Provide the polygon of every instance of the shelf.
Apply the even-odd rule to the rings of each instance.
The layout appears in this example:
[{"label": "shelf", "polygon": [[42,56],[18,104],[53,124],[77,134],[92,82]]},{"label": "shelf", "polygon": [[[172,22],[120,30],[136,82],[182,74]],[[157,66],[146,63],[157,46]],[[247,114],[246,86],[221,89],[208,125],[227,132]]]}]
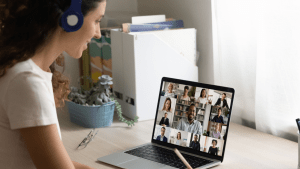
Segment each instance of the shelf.
[{"label": "shelf", "polygon": [[175,103],[178,104],[185,106],[189,106],[191,105],[187,105],[180,103]]},{"label": "shelf", "polygon": [[174,116],[180,117],[184,117],[186,116],[175,115]]},{"label": "shelf", "polygon": [[[191,106],[189,105],[188,105],[180,103],[176,103],[176,104],[186,106]],[[198,109],[204,109],[206,108],[199,107],[195,107]]]}]

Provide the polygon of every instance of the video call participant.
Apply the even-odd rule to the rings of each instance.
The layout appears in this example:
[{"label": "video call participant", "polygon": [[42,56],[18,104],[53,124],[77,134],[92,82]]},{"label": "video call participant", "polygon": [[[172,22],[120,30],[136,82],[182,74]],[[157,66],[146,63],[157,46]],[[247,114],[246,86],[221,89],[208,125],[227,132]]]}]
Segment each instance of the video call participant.
[{"label": "video call participant", "polygon": [[213,122],[222,123],[224,124],[223,117],[221,116],[222,110],[221,108],[218,108],[218,115],[215,116],[212,120]]},{"label": "video call participant", "polygon": [[171,110],[171,105],[172,103],[170,98],[169,97],[167,98],[166,99],[164,103],[164,107],[163,105],[162,111],[169,112],[171,113],[172,109]]},{"label": "video call participant", "polygon": [[208,102],[208,100],[206,96],[206,90],[204,89],[202,89],[200,95],[200,97],[195,101],[203,104],[207,104]]},{"label": "video call participant", "polygon": [[161,135],[157,136],[156,140],[160,141],[167,142],[167,138],[164,136],[165,132],[165,127],[162,127],[161,130]]},{"label": "video call participant", "polygon": [[215,138],[220,139],[221,137],[221,132],[220,134],[221,129],[221,125],[217,125],[217,130],[212,132],[212,137]]},{"label": "video call participant", "polygon": [[166,91],[164,96],[169,96],[174,98],[175,96],[174,92],[173,94],[173,89],[174,87],[172,83],[170,83],[168,87],[168,91]]},{"label": "video call participant", "polygon": [[184,88],[184,93],[181,97],[180,100],[192,101],[191,100],[189,96],[188,97],[188,92],[189,88],[190,87],[186,86]]},{"label": "video call participant", "polygon": [[193,148],[192,149],[200,151],[200,143],[198,141],[198,136],[196,135],[194,135],[194,140],[191,142],[189,147]]},{"label": "video call participant", "polygon": [[225,98],[226,98],[226,93],[223,93],[222,96],[222,98],[219,98],[215,104],[215,106],[219,106],[223,108],[226,107],[229,109],[227,102]]},{"label": "video call participant", "polygon": [[178,145],[181,145],[182,141],[181,138],[181,132],[178,132],[177,134],[176,143],[174,144]]},{"label": "video call participant", "polygon": [[200,122],[194,119],[196,112],[196,108],[194,104],[191,104],[188,110],[187,117],[188,118],[182,118],[179,120],[177,125],[176,128],[178,130],[186,131],[192,133],[201,135],[202,133],[202,126]]},{"label": "video call participant", "polygon": [[168,113],[166,113],[165,112],[164,117],[163,116],[159,124],[160,125],[161,125],[165,127],[169,127],[169,118],[167,118]]},{"label": "video call participant", "polygon": [[216,147],[217,143],[217,140],[212,140],[212,142],[213,146],[210,146],[208,153],[208,154],[217,155],[218,151],[218,148]]}]

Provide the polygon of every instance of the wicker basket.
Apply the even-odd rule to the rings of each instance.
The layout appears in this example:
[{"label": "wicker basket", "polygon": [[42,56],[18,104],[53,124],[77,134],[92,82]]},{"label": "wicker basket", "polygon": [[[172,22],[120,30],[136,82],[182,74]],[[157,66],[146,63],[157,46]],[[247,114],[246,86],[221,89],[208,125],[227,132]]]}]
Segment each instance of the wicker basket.
[{"label": "wicker basket", "polygon": [[67,106],[68,104],[68,109],[70,114],[70,118],[71,122],[75,123],[81,126],[88,128],[98,128],[111,126],[113,119],[115,104],[113,101],[102,105],[88,106],[84,106],[73,102],[67,101],[66,102]]}]

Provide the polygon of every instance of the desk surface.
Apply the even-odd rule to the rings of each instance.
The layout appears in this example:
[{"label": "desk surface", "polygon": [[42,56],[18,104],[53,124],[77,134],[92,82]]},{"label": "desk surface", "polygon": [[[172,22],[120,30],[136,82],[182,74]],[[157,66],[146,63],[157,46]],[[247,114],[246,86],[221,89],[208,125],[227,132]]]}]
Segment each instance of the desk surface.
[{"label": "desk surface", "polygon": [[[71,159],[80,163],[99,169],[118,169],[118,167],[111,166],[101,162],[97,162],[97,158],[122,150],[150,142],[154,121],[154,120],[143,121],[137,123],[132,127],[127,127],[127,124],[121,122],[120,123],[115,113],[113,125],[106,128],[99,128],[99,131],[92,142],[90,142],[86,148],[81,150],[76,150],[76,147],[91,130],[91,129],[82,127],[69,121],[69,114],[67,110],[67,105],[61,110],[57,109],[62,138],[63,143]],[[294,142],[264,133],[255,130],[235,123],[231,123],[230,126],[226,148],[225,157],[223,163],[213,168],[224,169],[242,168],[247,169],[260,168],[264,169],[271,168],[286,169],[290,168],[293,169],[297,168],[298,160],[298,144]]]}]

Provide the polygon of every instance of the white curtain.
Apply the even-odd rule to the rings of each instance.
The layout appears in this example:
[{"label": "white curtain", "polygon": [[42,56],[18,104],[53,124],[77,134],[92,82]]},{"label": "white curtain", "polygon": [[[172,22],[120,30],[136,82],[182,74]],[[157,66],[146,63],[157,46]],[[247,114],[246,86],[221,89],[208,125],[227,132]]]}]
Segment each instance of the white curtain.
[{"label": "white curtain", "polygon": [[212,0],[212,18],[213,34],[214,64],[214,80],[217,85],[229,86],[235,88],[236,92],[233,104],[232,121],[241,124],[254,128],[261,131],[292,140],[297,141],[297,129],[295,119],[300,117],[300,14],[300,0]]}]

